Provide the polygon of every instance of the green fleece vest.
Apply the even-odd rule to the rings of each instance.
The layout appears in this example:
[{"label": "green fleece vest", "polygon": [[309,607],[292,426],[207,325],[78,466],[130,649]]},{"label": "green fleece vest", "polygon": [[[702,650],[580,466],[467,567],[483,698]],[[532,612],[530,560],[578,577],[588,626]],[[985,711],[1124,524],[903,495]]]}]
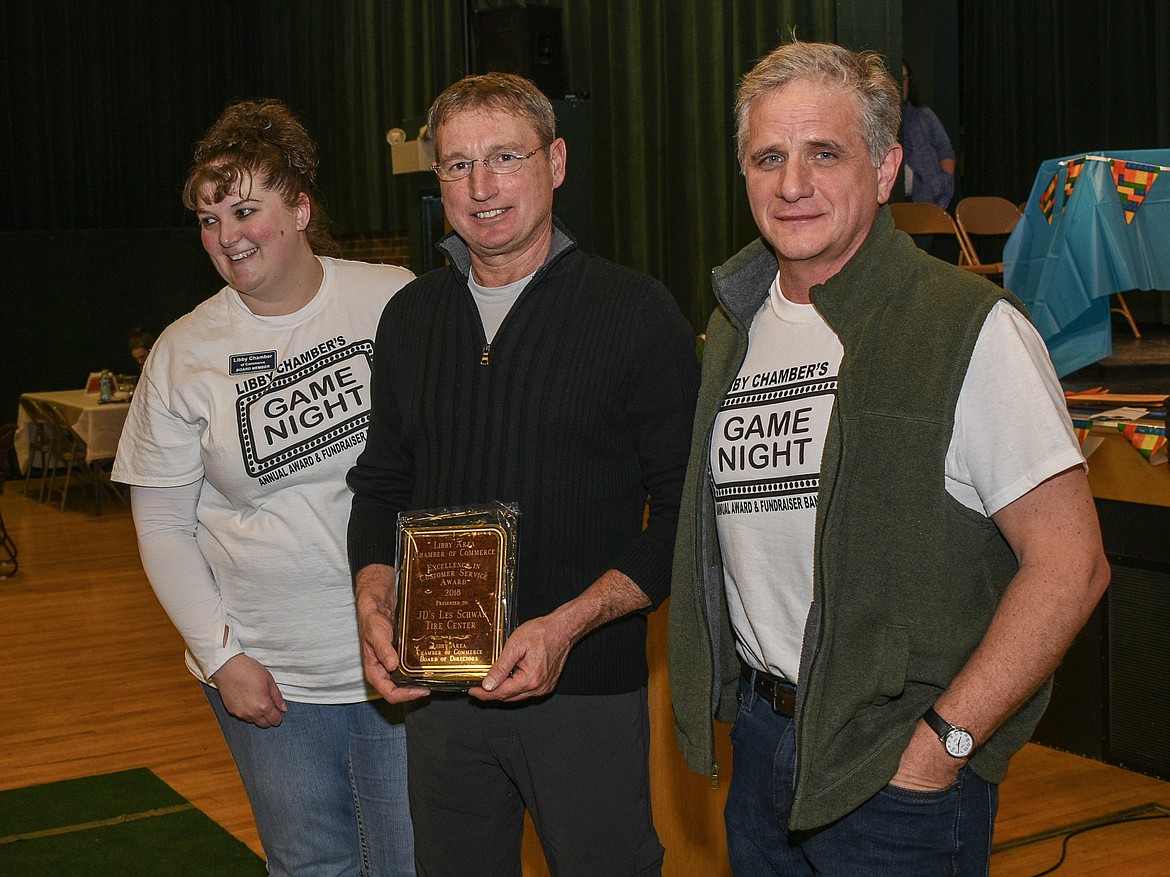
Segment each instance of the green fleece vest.
[{"label": "green fleece vest", "polygon": [[[789,828],[813,829],[851,812],[890,781],[919,717],[947,686],[974,651],[1017,567],[1014,556],[992,521],[964,507],[946,492],[943,473],[957,399],[978,334],[992,305],[1011,294],[921,253],[898,231],[884,208],[864,245],[840,273],[812,291],[812,300],[844,344],[839,386],[822,460],[814,564],[814,601],[806,628],[797,714],[797,781]],[[671,670],[679,743],[694,769],[705,772],[712,766],[696,711],[705,702],[708,734],[712,715],[726,718],[734,701],[735,659],[730,642],[718,549],[706,477],[711,424],[728,385],[742,364],[748,322],[768,292],[759,279],[775,271],[775,256],[757,241],[715,274],[725,311],[711,320],[692,458],[680,521],[671,612]],[[988,781],[1001,782],[1011,756],[1027,740],[1047,701],[1046,688],[982,745],[970,765]]]}]

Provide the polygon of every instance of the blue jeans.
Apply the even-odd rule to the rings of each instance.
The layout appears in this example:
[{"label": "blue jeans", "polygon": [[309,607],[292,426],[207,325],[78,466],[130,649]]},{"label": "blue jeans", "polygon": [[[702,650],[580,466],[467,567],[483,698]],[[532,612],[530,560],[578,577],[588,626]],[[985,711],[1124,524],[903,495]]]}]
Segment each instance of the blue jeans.
[{"label": "blue jeans", "polygon": [[860,875],[914,877],[985,877],[989,872],[990,845],[998,800],[998,789],[964,766],[954,784],[943,790],[927,792],[907,790],[890,785],[849,814],[828,826],[809,832],[788,832],[796,758],[793,720],[776,715],[741,678],[739,689],[739,711],[732,733],[734,763],[729,794],[724,814],[733,873],[739,877],[819,875]]},{"label": "blue jeans", "polygon": [[413,837],[409,815],[403,709],[380,700],[338,705],[318,705],[288,701],[288,711],[278,727],[263,729],[228,714],[216,689],[203,685],[246,789],[267,859],[269,874],[290,877],[373,877],[414,875]]}]

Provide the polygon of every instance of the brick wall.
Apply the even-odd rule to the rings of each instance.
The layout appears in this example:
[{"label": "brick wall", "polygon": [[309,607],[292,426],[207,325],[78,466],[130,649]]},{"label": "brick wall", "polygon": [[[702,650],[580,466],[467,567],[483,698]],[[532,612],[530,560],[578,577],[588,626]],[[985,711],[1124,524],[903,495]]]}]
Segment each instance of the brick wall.
[{"label": "brick wall", "polygon": [[370,232],[353,235],[338,236],[337,241],[341,250],[341,258],[385,264],[394,264],[410,268],[410,245],[409,238],[405,233],[391,232]]}]

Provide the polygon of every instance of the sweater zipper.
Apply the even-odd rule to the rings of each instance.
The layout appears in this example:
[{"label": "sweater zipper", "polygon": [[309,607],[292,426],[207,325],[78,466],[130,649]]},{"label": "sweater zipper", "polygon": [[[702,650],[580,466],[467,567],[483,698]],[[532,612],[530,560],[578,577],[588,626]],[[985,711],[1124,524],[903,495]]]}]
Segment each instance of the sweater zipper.
[{"label": "sweater zipper", "polygon": [[[510,318],[514,309],[528,293],[530,288],[542,278],[551,263],[546,262],[540,266],[513,305],[497,330],[496,335],[500,334]],[[479,366],[490,366],[490,360],[492,343],[486,340],[486,335],[479,362]],[[478,316],[478,309],[472,297],[472,304]],[[559,261],[560,255],[553,261]],[[472,296],[469,288],[468,295]],[[482,318],[480,324],[482,331]]]}]

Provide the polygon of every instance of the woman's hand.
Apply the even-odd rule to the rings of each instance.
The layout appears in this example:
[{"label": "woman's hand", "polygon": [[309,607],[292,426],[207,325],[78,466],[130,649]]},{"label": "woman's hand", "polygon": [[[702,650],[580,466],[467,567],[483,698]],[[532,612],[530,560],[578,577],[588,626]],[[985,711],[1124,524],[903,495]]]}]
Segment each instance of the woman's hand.
[{"label": "woman's hand", "polygon": [[235,717],[263,728],[279,726],[288,707],[278,687],[269,671],[257,661],[241,653],[230,658],[212,677],[227,711]]}]

